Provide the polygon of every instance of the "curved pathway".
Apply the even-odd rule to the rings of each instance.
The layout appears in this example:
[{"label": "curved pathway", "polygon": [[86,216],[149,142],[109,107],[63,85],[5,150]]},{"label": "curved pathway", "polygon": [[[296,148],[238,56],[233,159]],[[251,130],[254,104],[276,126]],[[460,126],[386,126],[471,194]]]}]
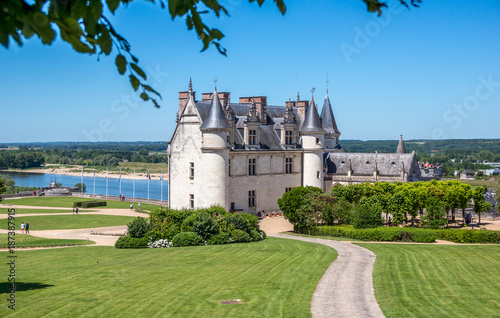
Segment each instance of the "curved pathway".
[{"label": "curved pathway", "polygon": [[319,282],[313,295],[311,306],[311,311],[313,318],[326,317],[385,317],[380,308],[375,298],[374,293],[372,277],[373,267],[376,257],[374,253],[364,248],[348,243],[323,239],[311,238],[281,234],[274,234],[269,236],[281,238],[292,239],[308,242],[321,244],[329,246],[337,250],[338,256],[336,260],[332,262]]}]

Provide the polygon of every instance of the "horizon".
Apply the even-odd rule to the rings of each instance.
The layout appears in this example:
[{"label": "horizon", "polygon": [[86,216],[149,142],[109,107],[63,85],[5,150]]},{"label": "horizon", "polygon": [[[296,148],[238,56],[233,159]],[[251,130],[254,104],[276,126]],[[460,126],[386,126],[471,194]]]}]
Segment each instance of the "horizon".
[{"label": "horizon", "polygon": [[157,140],[168,142],[173,134],[178,106],[178,92],[187,90],[189,79],[193,78],[193,89],[200,98],[202,92],[213,92],[215,77],[219,91],[231,92],[234,102],[241,96],[267,96],[269,105],[284,105],[289,98],[295,101],[298,90],[302,99],[311,100],[311,89],[316,88],[315,98],[320,110],[327,87],[341,140],[397,140],[402,133],[405,140],[494,139],[500,137],[500,128],[496,121],[500,116],[500,70],[496,52],[500,52],[500,40],[491,30],[500,30],[500,2],[492,0],[472,4],[464,0],[448,4],[426,1],[418,8],[405,9],[395,0],[389,1],[389,7],[380,17],[368,12],[361,0],[345,3],[322,0],[312,3],[286,0],[287,12],[283,17],[273,3],[265,2],[262,7],[237,0],[222,1],[232,16],[217,19],[210,15],[204,17],[206,23],[221,30],[227,36],[220,42],[228,51],[228,57],[221,56],[213,46],[201,53],[202,44],[193,32],[187,31],[184,20],[171,20],[165,10],[146,2],[134,2],[109,17],[115,27],[132,45],[132,52],[141,59],[139,64],[149,76],[148,83],[162,94],[161,109],[156,109],[148,102],[139,102],[126,77],[118,75],[113,55],[100,58],[77,53],[59,39],[50,47],[42,45],[37,38],[25,40],[23,47],[12,46],[0,50],[0,61],[4,76],[0,77],[2,117],[7,119],[0,127],[0,143],[56,142],[63,139],[73,142],[125,142],[135,140]]}]

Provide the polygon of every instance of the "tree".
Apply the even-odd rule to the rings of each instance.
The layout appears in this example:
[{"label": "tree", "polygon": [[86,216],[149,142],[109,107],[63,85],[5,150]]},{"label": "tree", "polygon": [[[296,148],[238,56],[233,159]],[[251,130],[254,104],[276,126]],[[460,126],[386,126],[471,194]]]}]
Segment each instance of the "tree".
[{"label": "tree", "polygon": [[484,212],[491,210],[492,207],[490,203],[485,201],[484,194],[486,192],[486,188],[482,186],[477,186],[472,192],[472,196],[474,203],[473,208],[474,212],[478,215],[478,226],[481,222],[481,213]]},{"label": "tree", "polygon": [[[39,37],[43,44],[52,45],[56,38],[56,33],[60,34],[62,40],[70,44],[76,52],[92,55],[110,55],[114,47],[117,52],[115,63],[121,76],[127,72],[131,85],[135,91],[141,90],[140,97],[145,101],[151,101],[156,107],[160,107],[157,98],[161,99],[161,95],[150,86],[146,84],[147,79],[146,74],[138,65],[139,59],[133,55],[130,43],[114,28],[109,19],[104,13],[109,11],[114,15],[120,6],[125,6],[135,0],[31,0],[1,0],[0,5],[0,43],[7,48],[13,39],[19,46],[23,46],[23,38],[28,39],[35,35]],[[170,0],[147,0],[153,3],[158,3],[162,9],[167,8],[172,20],[178,17],[185,19],[188,30],[194,30],[203,44],[202,52],[212,44],[222,55],[226,55],[226,50],[220,42],[224,35],[220,30],[208,26],[202,20],[202,14],[213,13],[217,17],[224,15],[229,16],[228,11],[216,0],[194,0],[190,1]],[[387,8],[387,4],[376,0],[361,0],[366,4],[368,12],[377,12],[380,17],[383,8]],[[283,0],[273,0],[282,14],[286,13],[286,7]],[[412,6],[418,7],[420,0],[409,0]],[[249,2],[257,2],[260,7],[266,0],[249,0]],[[400,0],[400,3],[408,7],[407,1]]]},{"label": "tree", "polygon": [[294,188],[290,191],[283,194],[282,198],[278,199],[278,204],[280,209],[289,222],[295,225],[298,225],[304,222],[303,215],[301,211],[301,207],[307,204],[307,194],[312,193],[322,193],[322,190],[316,187],[308,186],[304,187],[300,186]]},{"label": "tree", "polygon": [[85,183],[76,183],[74,187],[78,188],[78,192],[86,192],[86,187]]},{"label": "tree", "polygon": [[356,206],[354,212],[352,223],[354,228],[358,229],[369,228],[375,228],[383,225],[382,213],[382,209],[375,197],[369,198],[363,198]]},{"label": "tree", "polygon": [[447,224],[447,221],[445,209],[445,203],[437,197],[429,197],[426,203],[426,210],[427,214],[423,218],[422,223],[427,226],[431,228],[436,229]]}]

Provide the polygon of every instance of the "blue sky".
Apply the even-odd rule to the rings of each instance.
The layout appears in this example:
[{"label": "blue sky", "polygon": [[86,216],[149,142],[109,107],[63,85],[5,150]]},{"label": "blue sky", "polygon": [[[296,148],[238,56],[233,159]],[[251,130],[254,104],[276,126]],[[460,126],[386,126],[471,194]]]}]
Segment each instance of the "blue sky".
[{"label": "blue sky", "polygon": [[231,101],[237,101],[239,96],[265,95],[271,105],[282,105],[290,98],[295,101],[298,90],[302,99],[311,99],[311,88],[316,88],[315,99],[321,105],[325,94],[327,73],[331,101],[342,139],[397,139],[401,133],[408,139],[500,138],[500,1],[424,1],[421,7],[408,10],[391,0],[392,9],[379,18],[367,12],[362,1],[285,1],[288,11],[283,17],[271,0],[261,8],[242,0],[221,0],[232,16],[219,19],[211,16],[204,17],[207,23],[222,30],[226,36],[221,43],[228,51],[228,57],[221,56],[214,47],[200,53],[201,45],[194,32],[188,32],[183,19],[171,20],[167,12],[148,2],[138,0],[127,7],[118,10],[111,22],[131,44],[134,54],[140,58],[140,64],[149,75],[149,83],[162,94],[161,109],[156,109],[149,103],[140,102],[125,77],[119,75],[114,64],[114,56],[99,58],[75,53],[69,45],[59,40],[52,46],[43,46],[37,38],[26,41],[23,47],[0,48],[0,101],[1,109],[0,142],[65,141],[168,141],[173,133],[178,105],[178,92],[187,89],[190,76],[198,98],[204,92],[212,92],[216,77],[218,90],[231,92]]}]

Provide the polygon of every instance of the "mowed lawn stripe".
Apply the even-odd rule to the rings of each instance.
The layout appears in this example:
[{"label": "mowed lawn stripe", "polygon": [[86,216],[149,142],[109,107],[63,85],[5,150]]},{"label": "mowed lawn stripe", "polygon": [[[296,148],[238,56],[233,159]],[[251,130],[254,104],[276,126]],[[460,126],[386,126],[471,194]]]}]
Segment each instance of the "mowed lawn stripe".
[{"label": "mowed lawn stripe", "polygon": [[[65,209],[40,209],[32,208],[34,209],[26,208],[16,208],[15,210],[15,214],[17,215],[21,214],[25,214],[52,213],[72,213],[72,209],[71,208]],[[12,209],[10,208],[0,208],[0,214],[9,214],[8,210]],[[91,212],[95,212],[97,210],[83,210],[79,209],[79,213]]]},{"label": "mowed lawn stripe", "polygon": [[[18,315],[62,317],[134,316],[214,317],[310,317],[310,302],[317,283],[326,269],[336,256],[335,250],[325,246],[303,242],[273,238],[268,238],[262,242],[179,248],[128,250],[121,250],[110,247],[71,248],[64,251],[56,250],[18,251],[18,257],[23,260],[22,271],[18,274],[27,282],[36,282],[53,286],[34,290],[18,291]],[[235,305],[222,305],[215,300],[228,300],[240,298],[246,303]],[[0,308],[0,316],[11,314]]]},{"label": "mowed lawn stripe", "polygon": [[375,294],[382,310],[387,318],[394,317],[500,317],[500,305],[498,294],[500,287],[500,281],[498,277],[498,268],[500,268],[500,245],[465,245],[391,244],[360,244],[360,245],[373,251],[377,256],[373,275]]},{"label": "mowed lawn stripe", "polygon": [[[126,209],[130,207],[131,202],[126,202],[110,200],[97,199],[74,197],[27,197],[29,198],[11,199],[3,200],[1,204],[21,205],[30,206],[38,206],[57,207],[61,207],[72,208],[74,202],[89,201],[107,201],[107,206],[94,207],[99,209],[104,208],[121,208]],[[146,203],[141,203],[141,209],[152,210],[160,207],[157,205]],[[137,208],[138,203],[134,201],[134,208]]]},{"label": "mowed lawn stripe", "polygon": [[[102,227],[125,225],[131,222],[135,217],[126,216],[104,215],[95,215],[54,215],[36,216],[16,217],[15,221],[17,230],[20,230],[21,221],[22,222],[30,224],[30,231],[64,229],[78,229]],[[4,229],[8,229],[8,219],[0,219],[0,228]]]}]

